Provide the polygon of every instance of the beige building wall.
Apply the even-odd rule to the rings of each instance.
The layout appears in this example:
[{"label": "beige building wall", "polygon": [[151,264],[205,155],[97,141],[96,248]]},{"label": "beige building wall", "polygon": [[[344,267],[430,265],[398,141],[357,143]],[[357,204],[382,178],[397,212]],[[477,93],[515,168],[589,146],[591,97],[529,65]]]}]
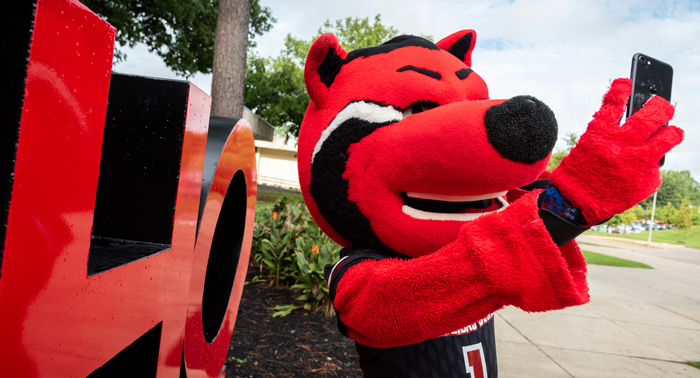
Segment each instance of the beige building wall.
[{"label": "beige building wall", "polygon": [[258,184],[277,186],[288,188],[300,189],[297,168],[296,140],[288,140],[286,144],[284,138],[276,137],[270,142],[255,140],[256,149],[257,169],[258,174],[257,179]]}]

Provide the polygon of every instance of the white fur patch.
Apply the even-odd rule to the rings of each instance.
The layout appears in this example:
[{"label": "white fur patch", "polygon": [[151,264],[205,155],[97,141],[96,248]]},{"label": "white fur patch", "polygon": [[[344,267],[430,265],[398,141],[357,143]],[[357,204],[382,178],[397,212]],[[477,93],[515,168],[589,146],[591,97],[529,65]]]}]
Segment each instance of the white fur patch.
[{"label": "white fur patch", "polygon": [[437,220],[460,221],[471,221],[483,215],[500,211],[506,208],[509,204],[501,197],[494,198],[503,206],[502,207],[494,211],[479,213],[436,213],[419,210],[406,205],[402,206],[402,212],[410,217],[423,220]]},{"label": "white fur patch", "polygon": [[500,197],[506,195],[507,191],[501,191],[503,192],[491,193],[487,194],[470,196],[452,195],[445,195],[429,193],[410,192],[406,192],[407,197],[415,198],[431,200],[435,200],[447,202],[466,202],[475,201]]},{"label": "white fur patch", "polygon": [[322,132],[321,136],[314,149],[311,160],[312,163],[324,143],[337,128],[346,121],[353,118],[367,121],[373,123],[383,123],[400,121],[403,117],[402,112],[390,106],[385,106],[373,103],[363,101],[359,101],[348,104],[341,112],[339,112],[328,127]]}]

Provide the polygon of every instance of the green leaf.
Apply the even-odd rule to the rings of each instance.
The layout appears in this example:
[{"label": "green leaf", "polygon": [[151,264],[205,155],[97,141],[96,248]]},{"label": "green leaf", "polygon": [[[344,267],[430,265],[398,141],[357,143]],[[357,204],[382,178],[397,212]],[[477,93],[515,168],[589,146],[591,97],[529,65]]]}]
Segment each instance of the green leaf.
[{"label": "green leaf", "polygon": [[275,266],[276,268],[276,263],[267,259],[263,259],[264,264],[269,268],[274,270]]},{"label": "green leaf", "polygon": [[308,262],[303,254],[299,252],[296,252],[296,257],[297,263],[303,274],[307,274],[309,270],[309,267]]},{"label": "green leaf", "polygon": [[274,310],[276,310],[272,315],[272,317],[283,317],[289,315],[293,310],[297,308],[297,307],[292,304],[288,304],[290,305],[278,305],[274,307]]},{"label": "green leaf", "polygon": [[254,284],[261,282],[264,282],[264,279],[259,275],[255,275],[250,281],[246,281],[245,284],[245,285]]}]

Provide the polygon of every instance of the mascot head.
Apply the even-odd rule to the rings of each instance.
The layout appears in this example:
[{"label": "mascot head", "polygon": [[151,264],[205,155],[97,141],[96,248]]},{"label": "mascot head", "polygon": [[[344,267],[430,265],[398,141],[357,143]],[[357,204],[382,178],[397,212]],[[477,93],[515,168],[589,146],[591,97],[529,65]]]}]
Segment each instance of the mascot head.
[{"label": "mascot head", "polygon": [[346,52],[333,34],[324,34],[312,44],[305,66],[305,81],[311,100],[301,127],[298,146],[299,176],[305,201],[316,222],[332,238],[343,246],[359,246],[416,257],[430,253],[456,239],[460,226],[480,216],[506,207],[505,193],[532,182],[544,171],[557,138],[557,125],[553,113],[544,103],[530,96],[519,96],[506,100],[489,99],[486,83],[471,68],[471,56],[476,39],[475,31],[465,30],[448,36],[435,44],[417,36],[399,36],[379,46]]}]

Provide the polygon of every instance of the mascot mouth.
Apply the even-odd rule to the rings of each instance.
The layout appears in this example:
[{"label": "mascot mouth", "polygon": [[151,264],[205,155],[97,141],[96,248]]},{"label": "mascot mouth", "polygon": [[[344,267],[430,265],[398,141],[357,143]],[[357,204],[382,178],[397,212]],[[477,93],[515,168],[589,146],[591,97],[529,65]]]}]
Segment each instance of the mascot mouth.
[{"label": "mascot mouth", "polygon": [[432,194],[428,193],[406,192],[401,193],[404,204],[401,209],[403,213],[417,219],[430,220],[438,220],[469,221],[477,218],[482,215],[503,210],[508,204],[503,198],[507,191],[502,192],[473,196],[456,196]]}]

